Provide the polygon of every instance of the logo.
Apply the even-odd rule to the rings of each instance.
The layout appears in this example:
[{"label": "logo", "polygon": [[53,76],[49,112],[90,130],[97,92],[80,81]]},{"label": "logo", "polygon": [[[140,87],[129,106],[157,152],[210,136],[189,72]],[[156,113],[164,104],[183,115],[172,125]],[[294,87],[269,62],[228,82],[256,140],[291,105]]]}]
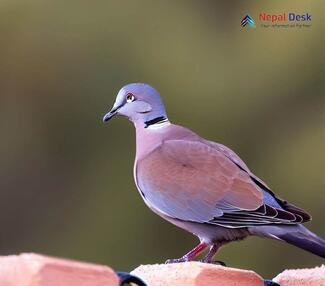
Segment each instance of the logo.
[{"label": "logo", "polygon": [[303,14],[289,13],[283,12],[285,13],[277,14],[268,14],[263,12],[259,14],[259,20],[261,21],[276,22],[295,21],[303,21],[301,22],[307,21],[311,21],[312,15],[308,13]]},{"label": "logo", "polygon": [[248,25],[251,28],[255,28],[255,23],[253,19],[250,15],[246,15],[241,21],[241,26],[244,27]]},{"label": "logo", "polygon": [[[257,22],[256,22],[258,27],[263,28],[279,29],[296,28],[294,29],[310,28],[312,25],[312,14],[306,12],[302,13],[290,12],[285,12],[272,14],[263,12],[261,12],[257,15],[254,15]],[[256,28],[255,20],[248,14],[241,20],[241,25],[244,29],[244,27]]]}]

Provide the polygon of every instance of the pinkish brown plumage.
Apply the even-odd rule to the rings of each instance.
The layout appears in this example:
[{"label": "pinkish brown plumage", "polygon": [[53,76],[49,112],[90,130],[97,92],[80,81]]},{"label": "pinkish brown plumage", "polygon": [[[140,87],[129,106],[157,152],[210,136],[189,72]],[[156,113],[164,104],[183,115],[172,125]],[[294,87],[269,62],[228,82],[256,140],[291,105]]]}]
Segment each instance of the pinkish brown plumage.
[{"label": "pinkish brown plumage", "polygon": [[[165,132],[169,139],[163,141],[153,150],[141,159],[136,162],[136,169],[135,173],[139,187],[149,199],[152,206],[158,210],[170,216],[189,221],[207,221],[217,216],[222,216],[224,206],[230,205],[235,208],[249,210],[254,210],[260,207],[263,203],[263,194],[251,180],[248,174],[239,168],[228,159],[219,151],[200,141],[198,137],[184,140],[170,138],[168,130]],[[175,127],[178,131],[181,127],[171,125],[166,127],[172,131]],[[182,128],[184,135],[192,133],[188,129]],[[148,130],[149,136],[158,136],[161,134],[152,135],[151,132],[158,132]]]},{"label": "pinkish brown plumage", "polygon": [[310,220],[310,216],[303,210],[276,197],[266,184],[252,173],[241,159],[230,149],[223,145],[203,139],[190,130],[180,126],[172,124],[168,121],[164,106],[158,92],[147,84],[129,84],[121,89],[112,110],[104,118],[105,122],[116,114],[127,116],[134,123],[136,130],[136,156],[134,168],[134,176],[137,187],[146,204],[156,213],[170,222],[198,236],[201,244],[179,259],[172,259],[167,262],[178,262],[191,260],[203,251],[206,247],[211,246],[208,254],[203,258],[203,262],[211,262],[218,249],[224,244],[231,241],[242,239],[251,234],[285,241],[325,258],[325,242],[300,224]]}]

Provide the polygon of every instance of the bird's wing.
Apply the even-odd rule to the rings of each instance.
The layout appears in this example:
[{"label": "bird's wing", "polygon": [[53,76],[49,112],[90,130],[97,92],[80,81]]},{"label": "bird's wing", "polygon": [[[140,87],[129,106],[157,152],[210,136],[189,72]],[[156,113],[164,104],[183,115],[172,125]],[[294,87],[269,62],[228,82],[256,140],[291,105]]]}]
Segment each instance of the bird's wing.
[{"label": "bird's wing", "polygon": [[[292,224],[292,214],[296,217],[293,223],[297,223],[306,222],[311,220],[311,215],[304,210],[280,198],[274,193],[271,190],[267,184],[250,171],[247,166],[235,152],[226,146],[212,141],[204,140],[205,143],[212,147],[221,152],[230,160],[249,175],[254,183],[264,192],[264,201],[266,205],[265,207],[269,206],[275,208],[277,213],[273,220],[268,218],[268,222],[271,223],[277,222],[280,223],[286,223],[289,218]],[[254,214],[250,213],[246,213],[246,215],[260,215],[259,211],[256,211],[255,210]],[[269,215],[266,213],[264,213],[264,206],[260,211],[263,210],[262,213],[264,218]],[[270,208],[268,208],[270,216]],[[291,215],[288,216],[288,211]],[[237,214],[241,214],[238,211]],[[282,210],[287,211],[283,212]],[[225,219],[225,217],[222,218]]]},{"label": "bird's wing", "polygon": [[172,217],[185,220],[206,222],[216,217],[222,216],[224,211],[233,210],[246,210],[251,211],[259,208],[263,203],[263,194],[251,181],[250,177],[220,152],[201,142],[196,141],[176,140],[166,140],[147,156],[137,164],[137,179],[139,187],[151,204],[159,210]]},{"label": "bird's wing", "polygon": [[178,140],[165,140],[158,147],[137,163],[136,172],[138,186],[150,206],[167,216],[187,221],[202,222],[221,225],[227,227],[242,227],[254,225],[273,223],[288,223],[302,221],[300,218],[289,212],[266,205],[263,201],[263,192],[246,171],[240,168],[222,152],[200,141]]},{"label": "bird's wing", "polygon": [[258,185],[259,182],[263,189],[266,189],[270,191],[270,189],[266,183],[252,173],[247,166],[237,154],[232,150],[226,146],[212,141],[204,140],[205,143],[214,148],[222,153],[230,160],[234,163],[240,168],[249,174],[253,180],[255,180]]}]

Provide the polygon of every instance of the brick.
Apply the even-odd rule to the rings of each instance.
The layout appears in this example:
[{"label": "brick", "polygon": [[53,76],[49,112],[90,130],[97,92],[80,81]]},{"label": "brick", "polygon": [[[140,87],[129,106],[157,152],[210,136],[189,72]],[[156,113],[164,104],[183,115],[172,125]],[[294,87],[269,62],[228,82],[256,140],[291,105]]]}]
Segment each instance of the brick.
[{"label": "brick", "polygon": [[89,263],[78,262],[65,259],[54,258],[36,254],[19,254],[21,255],[0,256],[0,286],[118,286],[118,279],[113,270],[108,267]]},{"label": "brick", "polygon": [[304,269],[286,270],[281,273],[272,280],[278,283],[282,286],[325,286],[325,265],[321,265],[323,266],[308,269]]},{"label": "brick", "polygon": [[253,271],[243,270],[211,264],[206,264],[198,262],[185,262],[187,263],[168,264],[144,265],[140,266],[131,272],[132,275],[135,275],[141,278],[150,286],[226,286],[263,286],[264,284],[263,279]]}]

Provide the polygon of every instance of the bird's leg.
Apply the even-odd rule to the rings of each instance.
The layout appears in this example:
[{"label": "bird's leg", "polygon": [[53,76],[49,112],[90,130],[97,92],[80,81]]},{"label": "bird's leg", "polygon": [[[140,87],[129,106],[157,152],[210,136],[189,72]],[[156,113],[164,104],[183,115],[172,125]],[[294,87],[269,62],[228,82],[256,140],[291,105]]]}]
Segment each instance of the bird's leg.
[{"label": "bird's leg", "polygon": [[[217,252],[220,246],[217,244],[213,244],[210,248],[208,253],[206,255],[201,261],[201,262],[206,263],[214,263],[216,262],[212,261],[213,258]],[[227,266],[221,261],[215,261],[224,266]]]},{"label": "bird's leg", "polygon": [[196,257],[207,248],[208,245],[206,243],[202,242],[200,244],[196,246],[196,247],[180,258],[178,259],[169,259],[165,262],[166,264],[173,263],[185,262],[193,260]]}]

